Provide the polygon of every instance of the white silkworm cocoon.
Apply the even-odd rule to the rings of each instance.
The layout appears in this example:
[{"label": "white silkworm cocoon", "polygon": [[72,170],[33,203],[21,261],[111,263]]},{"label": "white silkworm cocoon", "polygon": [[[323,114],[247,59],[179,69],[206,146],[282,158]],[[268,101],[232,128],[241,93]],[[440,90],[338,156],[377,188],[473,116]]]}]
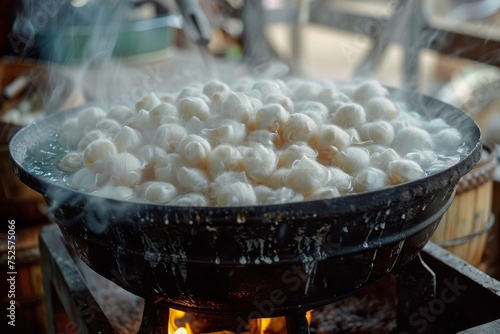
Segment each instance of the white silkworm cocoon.
[{"label": "white silkworm cocoon", "polygon": [[321,114],[314,110],[310,109],[306,110],[296,112],[302,114],[306,115],[313,120],[318,127],[322,126],[323,125],[325,120],[322,116]]},{"label": "white silkworm cocoon", "polygon": [[210,116],[210,109],[208,105],[202,98],[198,97],[188,97],[181,99],[178,103],[178,110],[181,120],[188,120],[193,117],[197,117],[199,119],[203,121]]},{"label": "white silkworm cocoon", "polygon": [[183,139],[187,136],[187,132],[185,128],[180,125],[173,123],[165,124],[159,126],[155,133],[155,144],[160,147],[164,149],[168,152],[175,152],[178,148]]},{"label": "white silkworm cocoon", "polygon": [[427,168],[431,166],[433,162],[437,161],[437,157],[434,151],[426,150],[423,151],[419,150],[415,150],[405,155],[404,158],[410,160],[414,161],[423,168]]},{"label": "white silkworm cocoon", "polygon": [[107,115],[108,118],[113,119],[117,121],[121,124],[123,124],[129,119],[135,115],[135,112],[133,110],[126,106],[120,105],[116,105],[118,106],[113,106],[110,110]]},{"label": "white silkworm cocoon", "polygon": [[162,161],[166,158],[168,154],[167,153],[163,148],[153,145],[149,144],[144,146],[137,152],[137,156],[139,160],[143,163],[145,163],[150,166],[152,165],[156,165],[157,162]]},{"label": "white silkworm cocoon", "polygon": [[403,159],[393,161],[388,164],[388,169],[389,179],[392,184],[398,184],[413,181],[422,178],[426,176],[426,175],[422,168],[414,161]]},{"label": "white silkworm cocoon", "polygon": [[[290,114],[294,112],[294,104],[291,99],[287,96],[278,94],[270,94],[272,95],[268,95],[264,102],[264,104],[268,105],[269,104],[278,104],[280,105]],[[259,108],[255,109],[254,107],[255,110],[261,109]]]},{"label": "white silkworm cocoon", "polygon": [[249,184],[241,182],[231,183],[219,189],[216,195],[216,204],[222,206],[241,206],[252,205],[257,204],[257,199],[252,186]]},{"label": "white silkworm cocoon", "polygon": [[266,130],[254,130],[248,134],[246,140],[249,142],[261,143],[263,145],[269,148],[273,148],[280,147],[281,145],[281,139],[279,135],[277,133]]},{"label": "white silkworm cocoon", "polygon": [[155,163],[154,176],[157,181],[162,181],[171,183],[177,186],[178,182],[176,172],[176,171],[185,166],[185,163],[182,157],[177,153],[169,153],[165,158],[159,157]]},{"label": "white silkworm cocoon", "polygon": [[196,166],[201,167],[205,165],[209,154],[211,150],[211,145],[207,140],[200,136],[191,134],[186,136],[181,142],[178,148],[178,152],[186,161],[186,162],[192,166]]},{"label": "white silkworm cocoon", "polygon": [[299,141],[310,142],[315,143],[318,133],[318,127],[316,123],[308,116],[304,114],[295,113],[290,116],[284,127],[282,136],[285,141],[295,142]]},{"label": "white silkworm cocoon", "polygon": [[394,119],[399,116],[400,110],[396,104],[390,100],[384,97],[376,97],[369,100],[365,105],[366,118],[370,122],[381,120],[390,121]]},{"label": "white silkworm cocoon", "polygon": [[438,132],[442,130],[450,128],[446,121],[441,118],[436,118],[427,122],[423,122],[422,127],[430,133],[433,134]]},{"label": "white silkworm cocoon", "polygon": [[315,99],[322,103],[326,106],[333,104],[337,99],[339,95],[339,93],[335,88],[327,87],[328,88],[324,88],[318,92],[318,93]]},{"label": "white silkworm cocoon", "polygon": [[256,111],[260,109],[264,106],[264,103],[259,99],[253,97],[249,97],[249,100],[252,106],[253,110],[247,123],[247,124],[253,122],[253,119],[255,116]]},{"label": "white silkworm cocoon", "polygon": [[435,148],[438,150],[453,151],[457,151],[459,147],[463,144],[463,140],[462,136],[458,130],[454,128],[445,128],[432,135],[432,138],[435,144]]},{"label": "white silkworm cocoon", "polygon": [[184,190],[188,192],[205,193],[209,190],[209,180],[205,172],[200,169],[196,168],[186,167],[182,167],[176,171],[176,174],[179,186]]},{"label": "white silkworm cocoon", "polygon": [[149,112],[151,110],[155,107],[162,102],[156,95],[156,94],[152,92],[142,96],[135,104],[135,110],[138,112],[143,109]]},{"label": "white silkworm cocoon", "polygon": [[406,128],[410,127],[414,127],[419,128],[423,130],[425,130],[423,126],[427,121],[423,119],[420,115],[414,112],[406,112],[401,114],[400,113],[399,117],[391,121],[390,122],[394,129],[396,135],[400,131]]},{"label": "white silkworm cocoon", "polygon": [[137,158],[142,162],[140,163],[144,166],[142,176],[143,181],[147,180],[151,180],[155,179],[154,172],[158,165],[158,163],[163,161],[167,157],[167,152],[163,149],[157,146],[148,144],[142,147],[137,153]]},{"label": "white silkworm cocoon", "polygon": [[430,134],[426,131],[420,128],[414,126],[410,126],[400,130],[396,135],[393,142],[392,146],[399,154],[404,155],[414,150],[432,150],[434,146],[433,140]]},{"label": "white silkworm cocoon", "polygon": [[94,141],[87,146],[83,152],[83,162],[85,166],[91,170],[96,173],[104,173],[106,170],[110,159],[117,155],[117,149],[113,142],[107,139],[99,139]]},{"label": "white silkworm cocoon", "polygon": [[333,186],[343,194],[349,192],[352,186],[351,176],[339,168],[335,167],[327,167],[327,172],[328,174],[326,183],[325,181],[325,186]]},{"label": "white silkworm cocoon", "polygon": [[177,96],[176,101],[177,102],[185,98],[188,98],[195,97],[204,99],[206,102],[205,97],[208,101],[208,96],[204,95],[201,89],[193,87],[186,87],[181,90]]},{"label": "white silkworm cocoon", "polygon": [[205,84],[203,88],[203,93],[211,99],[212,99],[214,94],[217,93],[225,93],[230,91],[230,89],[228,85],[220,81],[216,80],[212,80]]},{"label": "white silkworm cocoon", "polygon": [[207,136],[213,143],[217,144],[224,143],[228,144],[237,145],[241,143],[245,139],[246,135],[246,125],[230,119],[220,119],[216,118],[208,122],[206,127],[201,131],[202,134]]},{"label": "white silkworm cocoon", "polygon": [[141,132],[128,126],[124,126],[116,135],[113,140],[119,152],[134,152],[141,148],[144,143],[144,139]]},{"label": "white silkworm cocoon", "polygon": [[289,172],[286,181],[287,185],[296,192],[306,195],[311,193],[323,186],[328,179],[328,171],[326,167],[314,160],[306,156],[302,156],[292,167]]},{"label": "white silkworm cocoon", "polygon": [[125,125],[131,128],[136,129],[145,133],[147,133],[147,130],[152,127],[152,123],[150,119],[149,113],[150,112],[143,109],[139,111],[134,115],[134,116],[127,121]]},{"label": "white silkworm cocoon", "polygon": [[270,104],[264,106],[257,111],[255,115],[255,124],[258,129],[266,129],[272,131],[276,131],[286,123],[290,116],[288,112],[279,104]]},{"label": "white silkworm cocoon", "polygon": [[78,125],[78,121],[76,118],[72,118],[63,123],[62,127],[61,132],[58,139],[59,143],[63,148],[70,149],[75,149],[80,141],[83,134],[81,130]]},{"label": "white silkworm cocoon", "polygon": [[328,116],[329,112],[327,106],[320,102],[314,101],[300,101],[295,106],[295,112],[302,113],[306,114],[312,118],[317,121],[318,127],[325,122]]},{"label": "white silkworm cocoon", "polygon": [[58,165],[58,168],[66,172],[73,172],[83,167],[83,159],[81,153],[75,152],[69,152],[62,158]]},{"label": "white silkworm cocoon", "polygon": [[349,129],[344,129],[346,133],[350,136],[351,140],[351,145],[365,145],[369,143],[362,141],[358,131],[354,128],[347,128]]},{"label": "white silkworm cocoon", "polygon": [[398,118],[391,121],[390,122],[391,126],[392,125],[395,135],[396,135],[403,129],[412,126],[411,122],[407,119],[402,118]]},{"label": "white silkworm cocoon", "polygon": [[176,197],[169,202],[169,205],[174,206],[186,206],[193,207],[202,206],[206,206],[210,203],[208,199],[205,195],[196,193],[187,193],[189,194],[184,194],[177,197]]},{"label": "white silkworm cocoon", "polygon": [[307,200],[319,200],[335,198],[340,196],[340,194],[339,190],[335,187],[321,187],[306,197]]},{"label": "white silkworm cocoon", "polygon": [[102,180],[100,180],[98,174],[87,168],[83,168],[78,171],[73,175],[72,180],[72,186],[76,188],[82,188],[86,190],[92,190],[96,189],[99,184],[100,184]]},{"label": "white silkworm cocoon", "polygon": [[281,92],[281,88],[277,81],[273,80],[258,80],[260,81],[256,81],[252,87],[252,90],[256,90],[260,92],[261,98],[261,100],[265,100],[268,96],[275,94],[280,94]]},{"label": "white silkworm cocoon", "polygon": [[366,116],[364,108],[360,104],[352,103],[346,103],[337,109],[337,110],[333,116],[333,122],[340,127],[345,128],[354,128],[359,127],[366,122]]},{"label": "white silkworm cocoon", "polygon": [[350,100],[346,101],[339,101],[337,100],[327,106],[328,108],[328,113],[326,122],[329,123],[334,123],[334,118],[336,111],[346,104],[351,103],[351,101]]},{"label": "white silkworm cocoon", "polygon": [[178,112],[176,108],[173,104],[162,102],[151,110],[149,113],[149,116],[152,124],[159,126],[162,124],[171,123],[176,123],[179,121],[179,117]]},{"label": "white silkworm cocoon", "polygon": [[363,83],[358,87],[355,90],[353,94],[353,99],[358,102],[361,103],[367,102],[369,100],[376,97],[384,97],[388,96],[388,92],[386,88],[385,88],[376,80],[370,80]]},{"label": "white silkworm cocoon", "polygon": [[[63,125],[59,139],[61,146],[72,151],[58,162],[58,168],[66,172],[75,172],[73,185],[93,190],[107,182],[100,195],[110,197],[122,186],[126,195],[115,195],[120,199],[141,198],[149,202],[173,205],[244,205],[282,203],[332,198],[353,192],[373,191],[390,185],[411,181],[447,167],[457,161],[457,149],[464,143],[461,134],[440,118],[427,120],[422,115],[390,100],[387,89],[374,80],[336,86],[332,81],[291,79],[285,82],[262,75],[259,80],[246,77],[230,85],[217,80],[184,88],[178,93],[159,96],[155,93],[146,93],[133,107],[113,106],[108,114],[96,107],[84,109]],[[455,156],[447,157],[453,151]]]},{"label": "white silkworm cocoon", "polygon": [[253,188],[258,203],[260,204],[264,204],[271,203],[270,199],[272,196],[274,192],[274,190],[267,186],[263,185],[258,185]]},{"label": "white silkworm cocoon", "polygon": [[93,192],[92,191],[92,195],[107,198],[118,200],[127,200],[132,199],[135,195],[134,190],[128,187],[122,186],[116,186],[108,185]]},{"label": "white silkworm cocoon", "polygon": [[163,182],[154,181],[150,181],[136,186],[135,191],[139,197],[153,203],[163,204],[167,203],[173,199],[177,194],[177,190],[175,186],[169,183]]},{"label": "white silkworm cocoon", "polygon": [[83,151],[89,144],[96,140],[101,139],[105,137],[103,133],[99,130],[93,130],[89,132],[79,141],[77,147],[79,151]]},{"label": "white silkworm cocoon", "polygon": [[81,132],[85,133],[95,128],[97,122],[105,118],[106,118],[106,113],[101,109],[97,107],[91,107],[82,110],[78,112],[77,117],[78,127]]},{"label": "white silkworm cocoon", "polygon": [[188,134],[190,134],[201,135],[203,130],[205,127],[205,122],[196,117],[193,117],[186,122],[184,122],[184,126]]},{"label": "white silkworm cocoon", "polygon": [[323,88],[322,86],[314,82],[310,81],[305,81],[299,80],[302,82],[293,83],[289,83],[289,86],[293,93],[293,99],[297,101],[310,100],[314,98]]},{"label": "white silkworm cocoon", "polygon": [[375,144],[372,144],[365,146],[371,153],[373,155],[375,153],[381,153],[387,149],[387,147],[385,146]]},{"label": "white silkworm cocoon", "polygon": [[98,122],[96,126],[98,130],[102,131],[102,132],[108,136],[113,137],[119,132],[122,126],[119,122],[113,119],[107,118]]},{"label": "white silkworm cocoon", "polygon": [[377,152],[373,153],[370,157],[370,166],[379,169],[383,171],[387,171],[388,169],[388,164],[393,161],[395,161],[401,159],[400,155],[395,151],[391,148],[388,148],[383,151],[379,153],[380,152]]},{"label": "white silkworm cocoon", "polygon": [[279,157],[278,166],[281,167],[290,167],[298,160],[303,156],[306,156],[311,159],[315,160],[317,156],[317,152],[305,143],[301,144],[292,144],[283,150],[278,153]]},{"label": "white silkworm cocoon", "polygon": [[376,121],[367,123],[362,126],[360,130],[361,140],[371,141],[375,144],[386,146],[390,145],[394,139],[395,136],[394,131],[392,126],[389,122],[385,121]]},{"label": "white silkworm cocoon", "polygon": [[231,184],[240,182],[249,184],[249,180],[244,172],[228,171],[229,172],[224,172],[215,177],[214,181],[210,185],[212,195],[216,198],[216,195],[219,191],[221,189],[225,186]]},{"label": "white silkworm cocoon", "polygon": [[176,102],[176,95],[170,93],[166,93],[159,96],[159,98],[161,102],[174,105]]},{"label": "white silkworm cocoon", "polygon": [[370,162],[370,153],[366,148],[362,147],[349,147],[344,150],[339,152],[337,155],[332,158],[332,165],[338,166],[347,173],[352,174],[356,173],[360,171],[368,166]]},{"label": "white silkworm cocoon", "polygon": [[351,145],[351,136],[345,131],[341,128],[335,125],[331,124],[325,124],[320,127],[316,144],[319,154],[324,158],[331,159],[332,156],[345,149]]},{"label": "white silkworm cocoon", "polygon": [[251,149],[246,151],[242,153],[242,165],[243,169],[248,177],[253,180],[259,183],[264,183],[275,170],[277,166],[278,159],[276,153],[271,149],[266,147],[259,143],[257,143],[252,145]]},{"label": "white silkworm cocoon", "polygon": [[299,202],[304,200],[304,196],[302,194],[298,193],[287,187],[280,187],[282,188],[275,189],[267,198],[267,203],[272,204],[277,204],[295,202]]},{"label": "white silkworm cocoon", "polygon": [[373,191],[377,190],[382,189],[388,186],[389,182],[387,174],[381,170],[371,167],[367,167],[358,173],[354,178],[353,185],[354,191],[359,192]]},{"label": "white silkworm cocoon", "polygon": [[127,152],[119,153],[115,156],[111,158],[109,171],[111,176],[111,180],[116,184],[119,185],[132,187],[139,183],[141,179],[142,175],[142,170],[144,166],[138,158],[132,154]]},{"label": "white silkworm cocoon", "polygon": [[224,100],[222,101],[219,113],[223,118],[233,119],[241,123],[246,123],[253,118],[254,114],[254,109],[252,104],[249,98],[243,93],[234,92],[230,92],[224,96]]},{"label": "white silkworm cocoon", "polygon": [[271,188],[275,189],[288,186],[287,185],[287,181],[288,175],[290,172],[290,168],[278,168],[273,172],[269,178],[266,183]]},{"label": "white silkworm cocoon", "polygon": [[241,171],[241,164],[242,156],[240,152],[235,148],[229,145],[225,144],[221,144],[213,149],[208,156],[207,164],[207,168],[208,172],[211,177],[215,177],[222,173],[229,171]]}]

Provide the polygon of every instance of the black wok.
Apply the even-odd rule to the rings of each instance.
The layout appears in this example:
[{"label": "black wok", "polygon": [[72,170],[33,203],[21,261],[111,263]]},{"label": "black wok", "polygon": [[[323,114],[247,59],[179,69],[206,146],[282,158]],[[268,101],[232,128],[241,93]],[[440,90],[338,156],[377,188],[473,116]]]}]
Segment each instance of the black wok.
[{"label": "black wok", "polygon": [[427,242],[453,199],[456,185],[461,177],[474,167],[481,155],[481,135],[477,124],[461,110],[427,97],[412,95],[407,102],[419,112],[433,118],[441,117],[460,130],[470,151],[458,163],[443,171],[416,181],[377,191],[318,201],[244,207],[176,207],[103,199],[70,188],[58,181],[63,176],[54,168],[58,157],[39,161],[40,165],[53,164],[54,170],[50,176],[41,175],[28,157],[46,139],[59,132],[65,119],[75,115],[78,109],[56,114],[24,128],[11,140],[10,148],[15,174],[26,184],[44,195],[52,216],[59,226],[68,242],[81,259],[97,272],[135,294],[178,309],[205,314],[229,314],[256,317],[279,316],[296,309],[307,310],[335,301],[402,266],[415,257]]}]

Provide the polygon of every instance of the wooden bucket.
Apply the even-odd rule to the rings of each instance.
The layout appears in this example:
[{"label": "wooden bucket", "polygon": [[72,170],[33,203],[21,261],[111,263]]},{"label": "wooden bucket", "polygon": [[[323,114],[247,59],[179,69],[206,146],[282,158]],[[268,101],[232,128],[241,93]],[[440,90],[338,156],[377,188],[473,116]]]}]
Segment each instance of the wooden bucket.
[{"label": "wooden bucket", "polygon": [[474,266],[478,266],[481,262],[486,245],[489,232],[495,223],[495,217],[492,213],[493,178],[497,163],[496,156],[493,149],[488,145],[483,145],[483,152],[481,160],[478,163],[470,172],[462,177],[457,186],[456,195],[450,207],[443,217],[442,220],[431,238],[432,241],[451,252],[460,257]]},{"label": "wooden bucket", "polygon": [[[44,224],[37,224],[30,226],[24,226],[16,222],[15,227],[16,236],[15,245],[15,276],[15,298],[9,298],[8,294],[11,290],[10,283],[6,280],[5,276],[10,277],[8,264],[8,251],[7,234],[3,227],[0,236],[0,262],[4,272],[4,277],[0,282],[0,291],[2,291],[1,306],[4,311],[9,307],[11,299],[15,301],[15,327],[12,327],[13,332],[20,333],[47,333],[47,327],[43,294],[43,284],[38,243],[39,233]],[[11,319],[7,318],[3,320],[5,329],[5,324]],[[7,221],[4,221],[2,225],[7,226]]]}]

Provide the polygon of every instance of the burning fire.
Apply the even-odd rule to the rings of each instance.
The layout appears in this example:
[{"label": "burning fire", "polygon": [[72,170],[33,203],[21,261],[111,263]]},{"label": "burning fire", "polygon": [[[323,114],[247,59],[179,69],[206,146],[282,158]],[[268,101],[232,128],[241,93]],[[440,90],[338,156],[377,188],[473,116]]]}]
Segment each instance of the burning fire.
[{"label": "burning fire", "polygon": [[[170,309],[169,317],[168,330],[168,334],[197,334],[201,333],[222,334],[231,334],[232,332],[227,330],[207,332],[207,328],[211,325],[207,319],[200,318],[175,309]],[[285,317],[278,317],[276,318],[270,318],[252,319],[248,321],[247,331],[242,334],[281,334],[286,333],[286,324]],[[311,320],[312,310],[306,313],[308,322]]]}]

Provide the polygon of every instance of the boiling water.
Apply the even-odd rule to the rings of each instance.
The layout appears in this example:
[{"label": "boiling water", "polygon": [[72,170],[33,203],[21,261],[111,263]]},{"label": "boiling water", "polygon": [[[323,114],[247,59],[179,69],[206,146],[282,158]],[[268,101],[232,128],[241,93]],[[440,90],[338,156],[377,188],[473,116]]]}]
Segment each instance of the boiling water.
[{"label": "boiling water", "polygon": [[[44,140],[37,144],[27,150],[25,159],[22,165],[28,172],[49,183],[60,187],[69,188],[82,192],[90,193],[97,189],[92,189],[86,190],[75,185],[72,181],[74,173],[70,173],[62,171],[57,167],[60,161],[69,151],[61,147],[58,142],[59,134],[51,134]],[[424,170],[428,176],[435,174],[456,164],[470,152],[471,148],[463,143],[453,155],[437,154],[435,162],[431,166]],[[143,202],[143,200],[136,198],[132,198],[131,201],[136,201]],[[351,190],[351,194],[355,193]]]},{"label": "boiling water", "polygon": [[68,185],[67,181],[71,174],[62,171],[57,168],[58,163],[68,151],[62,148],[58,143],[59,134],[52,134],[43,141],[27,150],[25,158],[21,165],[30,173],[49,183],[60,186],[66,186]]}]

